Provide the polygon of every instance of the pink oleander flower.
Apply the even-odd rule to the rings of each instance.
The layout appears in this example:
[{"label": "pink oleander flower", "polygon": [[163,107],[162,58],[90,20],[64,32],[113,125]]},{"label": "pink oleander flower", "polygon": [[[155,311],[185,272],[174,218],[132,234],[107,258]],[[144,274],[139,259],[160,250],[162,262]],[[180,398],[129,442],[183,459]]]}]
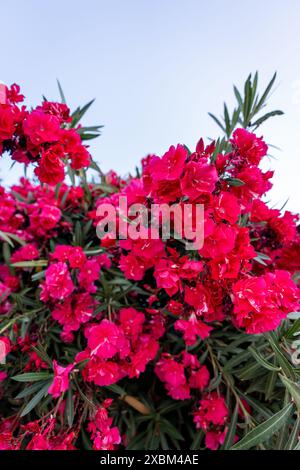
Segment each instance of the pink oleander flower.
[{"label": "pink oleander flower", "polygon": [[60,124],[58,119],[54,116],[43,112],[38,110],[35,110],[28,115],[23,124],[24,134],[29,138],[33,145],[39,145],[43,143],[50,142],[54,142],[59,139],[60,129]]},{"label": "pink oleander flower", "polygon": [[57,145],[50,148],[42,152],[42,155],[37,167],[34,172],[41,182],[55,185],[63,181],[65,177],[64,166],[62,159],[64,156],[63,150],[61,146]]},{"label": "pink oleander flower", "polygon": [[131,337],[136,338],[142,333],[143,327],[145,320],[145,315],[142,313],[131,307],[129,308],[122,308],[119,313],[119,317],[120,325],[127,336]]},{"label": "pink oleander flower", "polygon": [[210,378],[209,372],[206,366],[204,365],[197,370],[193,370],[190,375],[189,384],[191,388],[202,390],[208,385]]},{"label": "pink oleander flower", "polygon": [[181,186],[182,194],[189,197],[189,201],[194,201],[200,197],[204,195],[213,191],[218,178],[217,172],[214,166],[210,165],[206,163],[198,162],[189,162],[185,167],[184,175],[181,181]]},{"label": "pink oleander flower", "polygon": [[60,323],[63,327],[65,334],[79,329],[81,325],[87,322],[91,319],[94,309],[94,300],[89,293],[84,293],[80,294],[77,294],[67,298],[67,299],[60,304],[57,304],[52,311],[52,317]]},{"label": "pink oleander flower", "polygon": [[233,286],[233,299],[234,307],[233,316],[234,320],[239,327],[245,328],[247,333],[257,334],[276,329],[289,312],[299,310],[300,292],[287,271],[277,270],[273,273],[267,273],[259,277],[250,277],[236,282]]},{"label": "pink oleander flower", "polygon": [[31,243],[29,243],[17,249],[12,255],[10,260],[11,262],[12,263],[24,261],[28,261],[36,259],[39,257],[39,251],[35,244]]},{"label": "pink oleander flower", "polygon": [[48,390],[48,393],[52,395],[54,398],[58,398],[64,392],[68,390],[69,386],[69,376],[71,371],[73,370],[74,366],[73,364],[68,365],[67,367],[63,367],[59,365],[58,364],[54,359],[53,361],[54,377],[53,381]]},{"label": "pink oleander flower", "polygon": [[66,263],[61,262],[57,262],[52,264],[47,268],[45,276],[46,280],[42,286],[41,299],[42,300],[47,302],[48,298],[55,300],[61,300],[66,298],[72,293],[74,289],[74,285],[67,267]]},{"label": "pink oleander flower", "polygon": [[197,340],[197,337],[199,337],[203,340],[208,337],[210,333],[213,328],[209,326],[197,318],[195,314],[192,314],[188,320],[177,320],[174,325],[175,329],[183,333],[183,337],[185,342],[188,347],[194,345]]},{"label": "pink oleander flower", "polygon": [[107,359],[111,358],[118,353],[122,357],[127,357],[129,349],[129,344],[122,330],[114,323],[104,318],[99,325],[94,325],[90,327],[86,330],[85,334],[88,340],[88,346],[91,351],[91,355],[95,355],[101,359]]},{"label": "pink oleander flower", "polygon": [[86,256],[81,246],[77,246],[63,245],[57,245],[54,251],[51,256],[52,259],[64,262],[69,262],[71,268],[81,268],[86,261]]},{"label": "pink oleander flower", "polygon": [[218,396],[217,392],[213,392],[204,398],[200,400],[200,405],[198,410],[194,414],[194,420],[197,429],[202,428],[205,432],[209,427],[210,425],[217,426],[223,426],[225,423],[228,416],[228,409],[225,402],[225,398],[221,396]]},{"label": "pink oleander flower", "polygon": [[262,137],[258,137],[254,134],[242,128],[238,128],[233,132],[232,139],[230,140],[234,147],[241,157],[245,158],[250,164],[258,165],[262,157],[266,156],[268,149],[268,147],[262,139]]}]

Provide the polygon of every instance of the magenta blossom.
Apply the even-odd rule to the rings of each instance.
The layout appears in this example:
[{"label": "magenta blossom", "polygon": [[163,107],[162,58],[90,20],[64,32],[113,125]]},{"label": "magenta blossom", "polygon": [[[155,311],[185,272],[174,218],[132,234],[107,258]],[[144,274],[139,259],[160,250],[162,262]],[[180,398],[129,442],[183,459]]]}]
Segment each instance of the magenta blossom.
[{"label": "magenta blossom", "polygon": [[53,360],[54,378],[54,379],[51,385],[48,390],[48,393],[52,395],[54,398],[58,398],[64,392],[69,389],[69,375],[71,371],[72,371],[74,367],[73,364],[68,365],[67,367],[63,367],[58,365],[57,361]]}]

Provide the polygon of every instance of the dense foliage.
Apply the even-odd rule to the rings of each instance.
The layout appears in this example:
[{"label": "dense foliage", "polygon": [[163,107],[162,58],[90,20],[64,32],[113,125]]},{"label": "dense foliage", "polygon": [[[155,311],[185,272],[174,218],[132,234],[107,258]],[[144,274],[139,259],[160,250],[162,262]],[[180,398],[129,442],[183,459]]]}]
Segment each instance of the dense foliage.
[{"label": "dense foliage", "polygon": [[[300,372],[296,340],[300,330],[299,300],[300,240],[297,215],[269,207],[261,199],[271,187],[272,171],[263,172],[258,166],[269,150],[264,140],[253,133],[266,119],[282,112],[274,111],[261,115],[274,82],[275,75],[260,98],[257,91],[258,76],[247,78],[243,93],[234,87],[237,103],[232,115],[225,104],[223,121],[212,115],[225,136],[207,144],[201,139],[192,153],[185,145],[172,146],[161,158],[151,154],[144,159],[136,175],[123,179],[112,171],[104,175],[92,159],[84,142],[98,135],[100,126],[82,127],[79,123],[91,103],[70,114],[61,89],[62,104],[45,100],[35,109],[26,109],[17,84],[5,90],[0,106],[0,147],[15,161],[35,166],[36,183],[24,178],[10,189],[0,188],[0,234],[2,248],[0,270],[0,352],[4,363],[0,367],[0,449],[218,449],[294,449],[299,448]],[[121,195],[127,197],[128,205],[141,203],[150,211],[151,203],[204,205],[204,245],[199,249],[187,250],[183,238],[121,239],[109,231],[100,241],[96,231],[101,205],[110,203],[117,210],[119,227],[125,216],[117,209]],[[89,166],[96,173],[92,180],[88,180],[85,168]],[[129,227],[134,219],[128,215]],[[70,182],[64,181],[66,171]]]}]

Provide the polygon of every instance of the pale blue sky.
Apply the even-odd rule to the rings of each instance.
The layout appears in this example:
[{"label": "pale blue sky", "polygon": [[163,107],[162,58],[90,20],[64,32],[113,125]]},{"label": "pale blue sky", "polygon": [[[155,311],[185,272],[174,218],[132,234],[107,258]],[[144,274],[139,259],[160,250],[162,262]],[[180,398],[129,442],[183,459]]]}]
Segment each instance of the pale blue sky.
[{"label": "pale blue sky", "polygon": [[[276,153],[277,161],[270,163],[276,171],[275,188],[271,193],[272,203],[283,203],[289,196],[288,209],[299,211],[300,127],[300,2],[296,0],[253,0],[249,2],[234,0],[123,0],[61,0],[15,0],[11,2],[0,0],[1,24],[0,34],[1,48],[1,65],[0,80],[9,84],[15,81],[21,85],[28,103],[36,105],[43,93],[50,99],[57,99],[56,77],[60,79],[71,107],[95,97],[96,101],[86,120],[88,124],[104,124],[103,135],[91,145],[93,155],[104,170],[113,168],[123,174],[134,169],[141,157],[150,152],[161,154],[172,144],[185,143],[192,149],[199,137],[215,136],[219,131],[207,115],[207,110],[218,114],[224,100],[230,103],[232,99],[232,83],[241,84],[250,71],[259,70],[263,84],[269,80],[274,71],[278,70],[278,87],[272,98],[272,107],[284,109],[286,116],[275,118],[261,130],[267,141],[281,147],[282,151]],[[2,159],[0,175],[6,185],[16,181],[22,170],[16,166],[9,172],[9,161]],[[264,166],[270,167],[268,160]]]}]

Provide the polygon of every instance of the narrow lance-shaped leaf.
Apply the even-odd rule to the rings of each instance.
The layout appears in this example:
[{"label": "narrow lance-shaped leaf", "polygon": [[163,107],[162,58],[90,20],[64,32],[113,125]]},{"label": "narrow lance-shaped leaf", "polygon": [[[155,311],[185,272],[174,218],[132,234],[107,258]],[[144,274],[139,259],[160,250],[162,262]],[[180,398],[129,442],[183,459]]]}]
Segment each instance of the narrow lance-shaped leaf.
[{"label": "narrow lance-shaped leaf", "polygon": [[90,101],[85,105],[81,108],[80,107],[76,109],[76,110],[72,115],[72,125],[70,126],[74,127],[77,125],[83,116],[94,102],[96,100],[94,99]]},{"label": "narrow lance-shaped leaf", "polygon": [[26,373],[14,376],[12,379],[19,382],[32,382],[42,380],[47,380],[51,378],[52,374],[47,373],[49,372],[36,372],[34,373]]},{"label": "narrow lance-shaped leaf", "polygon": [[62,103],[65,104],[66,104],[66,99],[61,85],[58,79],[57,78],[57,83],[58,87],[61,100]]},{"label": "narrow lance-shaped leaf", "polygon": [[286,357],[281,350],[277,339],[275,334],[272,332],[266,335],[266,336],[274,352],[280,366],[285,375],[292,379],[295,379],[295,376],[292,365],[291,365]]},{"label": "narrow lance-shaped leaf", "polygon": [[236,404],[234,411],[231,417],[231,421],[224,441],[223,448],[224,450],[228,450],[232,445],[234,441],[234,437],[236,432],[236,428],[238,415],[238,404]]},{"label": "narrow lance-shaped leaf", "polygon": [[254,110],[255,115],[264,105],[267,98],[272,88],[276,78],[277,73],[275,72],[271,80],[266,88],[255,109]]},{"label": "narrow lance-shaped leaf", "polygon": [[297,406],[297,407],[300,412],[300,389],[299,385],[293,382],[287,378],[280,374],[280,378],[283,383],[286,387],[290,393]]},{"label": "narrow lance-shaped leaf", "polygon": [[233,89],[234,89],[234,93],[238,102],[239,105],[242,109],[243,103],[243,101],[240,93],[236,86],[234,86]]},{"label": "narrow lance-shaped leaf", "polygon": [[24,398],[32,394],[41,389],[41,387],[43,387],[45,383],[45,381],[37,381],[39,382],[35,382],[31,385],[23,389],[15,398],[15,399],[19,399]]},{"label": "narrow lance-shaped leaf", "polygon": [[285,450],[294,450],[296,446],[300,441],[299,439],[300,429],[300,418],[298,417],[292,429],[288,440],[285,447]]},{"label": "narrow lance-shaped leaf", "polygon": [[51,381],[50,381],[46,383],[41,389],[27,404],[22,411],[23,412],[19,415],[22,417],[28,414],[31,410],[35,408],[40,401],[41,401],[44,396],[46,396],[50,385]]},{"label": "narrow lance-shaped leaf", "polygon": [[268,439],[283,426],[290,416],[293,408],[293,404],[289,404],[281,410],[266,421],[256,427],[252,430],[231,448],[231,450],[246,450],[264,442]]},{"label": "narrow lance-shaped leaf", "polygon": [[218,118],[214,115],[212,113],[208,113],[208,114],[216,123],[223,131],[225,133],[226,133],[226,129],[225,128]]},{"label": "narrow lance-shaped leaf", "polygon": [[283,111],[279,110],[275,110],[267,113],[263,116],[255,121],[255,122],[250,126],[255,128],[255,130],[264,122],[271,117],[282,115],[284,114]]},{"label": "narrow lance-shaped leaf", "polygon": [[74,419],[74,402],[73,395],[72,386],[70,386],[67,393],[66,404],[65,412],[67,420],[69,427],[72,427]]},{"label": "narrow lance-shaped leaf", "polygon": [[272,364],[265,359],[256,349],[251,346],[250,345],[249,349],[251,352],[251,353],[253,356],[261,366],[271,371],[280,371],[280,367],[277,367]]}]

